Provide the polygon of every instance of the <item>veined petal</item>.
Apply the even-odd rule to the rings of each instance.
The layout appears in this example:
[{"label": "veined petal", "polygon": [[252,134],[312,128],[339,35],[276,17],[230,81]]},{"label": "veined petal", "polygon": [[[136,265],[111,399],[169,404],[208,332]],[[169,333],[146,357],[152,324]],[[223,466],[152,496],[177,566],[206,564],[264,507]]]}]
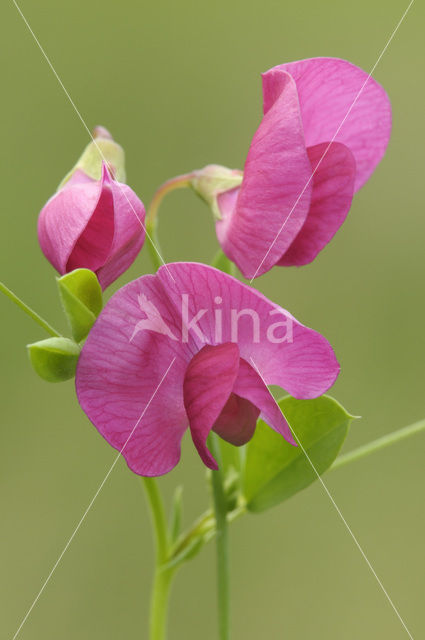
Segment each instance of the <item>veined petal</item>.
[{"label": "veined petal", "polygon": [[[82,408],[104,438],[120,452],[133,430],[133,434],[122,452],[130,468],[139,475],[155,476],[167,473],[176,465],[180,457],[180,444],[182,436],[188,425],[183,399],[183,382],[186,369],[193,354],[193,343],[184,344],[176,338],[180,333],[180,321],[158,278],[152,275],[146,275],[120,289],[110,300],[98,318],[85,343],[78,364],[76,378],[77,395]],[[162,319],[163,325],[159,323],[158,316]]]},{"label": "veined petal", "polygon": [[333,385],[339,373],[339,366],[330,343],[317,332],[304,326],[287,311],[270,301],[259,292],[234,278],[212,267],[195,263],[173,263],[159,268],[157,275],[180,317],[184,306],[190,325],[188,335],[199,348],[206,344],[218,344],[231,341],[238,345],[241,357],[249,363],[252,357],[267,385],[277,384],[296,398],[312,398],[322,395]]},{"label": "veined petal", "polygon": [[265,101],[265,112],[270,107],[275,93],[276,73],[283,70],[289,73],[296,82],[307,148],[331,140],[339,141],[348,146],[356,159],[356,172],[355,192],[366,182],[383,156],[389,140],[391,129],[391,108],[389,99],[384,89],[362,69],[344,60],[333,58],[320,57],[287,63],[276,67],[263,74]]},{"label": "veined petal", "polygon": [[255,368],[241,358],[238,375],[234,387],[234,392],[253,403],[261,412],[260,417],[274,430],[282,435],[290,443],[296,445],[288,424],[275,400]]},{"label": "veined petal", "polygon": [[239,350],[237,344],[226,343],[215,346],[206,345],[193,357],[186,371],[183,385],[184,403],[189,421],[193,441],[205,465],[212,469],[218,469],[217,464],[206,446],[207,438],[216,421],[219,417],[229,398],[239,369]]},{"label": "veined petal", "polygon": [[344,221],[350,208],[353,196],[356,167],[354,157],[350,150],[343,143],[323,143],[307,149],[313,171],[313,188],[312,199],[309,214],[302,228],[289,248],[277,264],[284,266],[295,265],[299,266],[311,263],[332,238]]},{"label": "veined petal", "polygon": [[274,85],[273,103],[265,115],[252,141],[244,168],[244,175],[241,187],[218,197],[218,205],[223,217],[216,225],[217,235],[225,253],[232,259],[247,278],[259,276],[272,268],[290,245],[304,223],[309,209],[311,189],[311,167],[306,151],[295,81],[285,72],[279,72],[279,83]]},{"label": "veined petal", "polygon": [[[143,276],[117,292],[102,311],[91,331],[82,350],[77,369],[76,384],[78,399],[84,411],[109,443],[123,454],[132,470],[141,475],[160,475],[172,469],[179,460],[181,439],[189,421],[194,443],[206,465],[216,469],[216,463],[205,445],[208,434],[212,428],[231,442],[239,444],[249,439],[259,409],[269,425],[290,440],[288,426],[272,400],[266,385],[277,384],[297,398],[313,398],[325,392],[338,376],[339,367],[329,343],[320,335],[302,325],[288,313],[251,288],[218,270],[201,264],[177,263],[162,266],[156,275]],[[229,415],[237,413],[237,429],[229,428]],[[235,398],[238,407],[228,405]]]}]

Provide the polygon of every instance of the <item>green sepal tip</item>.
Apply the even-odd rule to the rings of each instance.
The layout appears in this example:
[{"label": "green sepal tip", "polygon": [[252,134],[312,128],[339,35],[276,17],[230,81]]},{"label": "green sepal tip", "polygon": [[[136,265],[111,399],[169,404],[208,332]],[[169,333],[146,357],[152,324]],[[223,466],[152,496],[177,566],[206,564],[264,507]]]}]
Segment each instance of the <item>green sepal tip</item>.
[{"label": "green sepal tip", "polygon": [[73,340],[63,337],[53,337],[27,345],[30,361],[36,373],[44,380],[48,382],[62,382],[72,378],[75,376],[76,367],[80,353],[80,347]]},{"label": "green sepal tip", "polygon": [[57,278],[59,293],[62,305],[69,322],[74,339],[79,342],[86,338],[102,308],[103,303],[102,294],[102,290],[98,280],[96,274],[88,269],[82,268],[73,271],[61,277]]}]

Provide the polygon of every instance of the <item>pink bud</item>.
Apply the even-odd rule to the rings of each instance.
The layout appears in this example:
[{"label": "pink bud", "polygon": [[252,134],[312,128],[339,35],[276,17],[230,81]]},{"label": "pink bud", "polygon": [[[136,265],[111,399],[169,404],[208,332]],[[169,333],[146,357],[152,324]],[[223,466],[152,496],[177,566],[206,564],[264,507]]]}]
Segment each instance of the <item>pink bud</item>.
[{"label": "pink bud", "polygon": [[145,234],[145,211],[143,203],[128,185],[113,180],[105,164],[103,162],[101,180],[93,180],[82,170],[75,171],[71,178],[43,207],[38,220],[38,236],[41,249],[46,257],[61,275],[78,268],[87,268],[95,272],[103,289],[110,285],[132,264],[143,245]]}]

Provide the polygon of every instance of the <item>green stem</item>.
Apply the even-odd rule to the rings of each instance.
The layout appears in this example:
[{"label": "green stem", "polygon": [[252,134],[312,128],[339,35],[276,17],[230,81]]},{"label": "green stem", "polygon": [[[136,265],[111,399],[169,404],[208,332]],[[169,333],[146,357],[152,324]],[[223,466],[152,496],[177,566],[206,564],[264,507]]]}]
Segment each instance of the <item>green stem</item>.
[{"label": "green stem", "polygon": [[174,573],[174,569],[163,569],[168,559],[168,543],[167,524],[162,499],[155,478],[143,478],[144,485],[151,513],[152,522],[154,530],[156,543],[156,556],[154,580],[152,590],[150,616],[150,640],[165,640],[167,631],[167,616],[170,591],[172,580]]},{"label": "green stem", "polygon": [[152,200],[146,216],[146,220],[147,224],[152,224],[156,219],[159,207],[164,197],[169,193],[174,190],[188,187],[193,177],[193,173],[189,173],[174,177],[168,180],[159,187],[155,193]]},{"label": "green stem", "polygon": [[334,462],[330,469],[333,470],[371,454],[379,450],[402,440],[421,431],[425,430],[425,418],[413,424],[400,429],[368,443],[345,454],[338,457]]},{"label": "green stem", "polygon": [[227,503],[223,485],[223,475],[221,469],[221,458],[217,434],[211,434],[210,443],[212,453],[216,459],[220,469],[212,472],[212,481],[214,508],[216,524],[217,577],[217,587],[219,626],[219,636],[220,640],[229,640],[230,636],[230,611],[229,602],[230,598],[229,579],[229,546],[227,512]]},{"label": "green stem", "polygon": [[156,271],[163,263],[161,252],[159,245],[157,230],[157,216],[160,205],[165,195],[177,189],[188,187],[194,174],[188,174],[180,175],[169,180],[159,187],[155,193],[152,200],[146,216],[146,235],[147,245],[154,268]]},{"label": "green stem", "polygon": [[[418,433],[425,430],[425,419],[405,427],[371,442],[337,458],[329,470],[333,470],[367,456],[379,450]],[[209,509],[195,521],[188,531],[181,535],[173,547],[172,556],[177,556],[183,549],[187,547],[194,538],[202,535],[206,543],[217,537],[217,527],[213,509]],[[247,512],[246,506],[242,500],[233,511],[227,512],[226,517],[228,525],[243,515]]]},{"label": "green stem", "polygon": [[[193,539],[201,535],[203,536],[206,542],[210,541],[217,535],[216,524],[216,520],[213,509],[210,509],[197,519],[189,530],[184,533],[177,541],[173,549],[172,554],[173,557],[177,556],[180,552],[188,546]],[[245,504],[240,504],[237,508],[232,511],[227,513],[227,523],[230,524],[237,519],[246,513],[247,510]]]},{"label": "green stem", "polygon": [[0,282],[0,291],[4,294],[30,317],[49,334],[54,337],[61,337],[61,334],[57,332],[54,328],[37,313],[27,305],[7,287],[4,283]]},{"label": "green stem", "polygon": [[146,245],[150,255],[151,261],[155,270],[156,272],[163,263],[162,253],[159,244],[156,220],[154,220],[146,223]]},{"label": "green stem", "polygon": [[150,624],[149,640],[165,640],[167,636],[167,617],[171,584],[172,584],[173,570],[162,570],[157,567],[155,573],[151,599]]},{"label": "green stem", "polygon": [[237,273],[236,266],[224,253],[221,249],[219,249],[212,260],[211,265],[212,266],[230,275],[235,276]]}]

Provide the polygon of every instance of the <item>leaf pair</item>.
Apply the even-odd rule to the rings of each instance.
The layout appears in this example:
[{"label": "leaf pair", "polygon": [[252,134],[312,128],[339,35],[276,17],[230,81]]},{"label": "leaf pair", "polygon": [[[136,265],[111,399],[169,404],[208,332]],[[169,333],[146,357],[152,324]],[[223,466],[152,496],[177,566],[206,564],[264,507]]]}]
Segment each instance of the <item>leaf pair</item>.
[{"label": "leaf pair", "polygon": [[86,338],[89,332],[102,308],[102,291],[95,273],[87,269],[77,269],[57,279],[61,302],[71,328],[73,339],[60,336],[50,338],[28,345],[28,351],[31,363],[34,369],[41,378],[49,382],[61,382],[74,377],[80,351],[80,342]]}]

